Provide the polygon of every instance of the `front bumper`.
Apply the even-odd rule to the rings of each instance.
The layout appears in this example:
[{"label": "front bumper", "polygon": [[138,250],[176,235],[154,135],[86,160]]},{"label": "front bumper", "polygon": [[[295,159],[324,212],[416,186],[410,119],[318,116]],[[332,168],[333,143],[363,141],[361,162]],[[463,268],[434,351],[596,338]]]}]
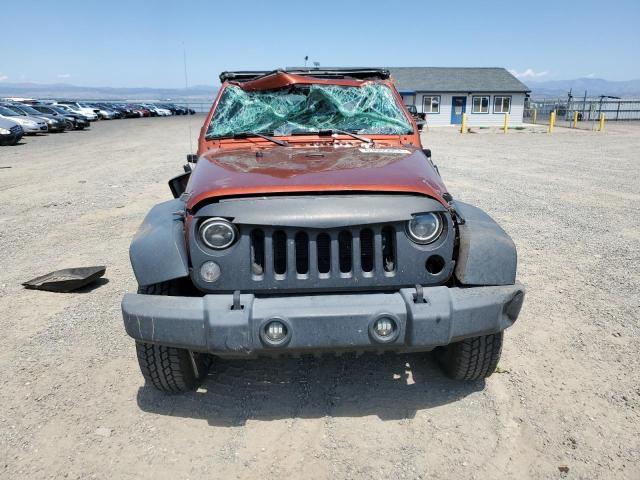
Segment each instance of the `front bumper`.
[{"label": "front bumper", "polygon": [[34,126],[22,125],[22,127],[25,133],[47,133],[48,131],[48,127],[46,124],[42,125],[43,124],[39,124]]},{"label": "front bumper", "polygon": [[58,133],[59,132],[63,132],[66,128],[66,124],[64,123],[58,123],[56,124],[49,124],[48,127],[48,132],[54,132]]},{"label": "front bumper", "polygon": [[2,135],[0,135],[0,145],[12,145],[18,142],[22,138],[23,134],[22,132],[18,133],[13,133]]},{"label": "front bumper", "polygon": [[[214,294],[201,297],[180,297],[127,294],[123,297],[122,306],[125,329],[130,336],[139,341],[161,344],[224,356],[235,357],[289,353],[304,353],[379,350],[412,351],[425,351],[466,338],[499,332],[512,325],[517,318],[524,298],[524,288],[520,283],[514,285],[466,288],[433,287],[424,289],[424,301],[416,303],[416,289],[402,289],[393,293],[382,293],[260,297],[250,294],[241,294],[234,309],[234,296],[230,294]],[[286,343],[273,347],[263,338],[264,326],[272,320],[278,320],[286,325],[289,335]],[[384,343],[377,340],[371,331],[372,324],[381,317],[391,318],[395,322],[398,333],[392,340]]]}]

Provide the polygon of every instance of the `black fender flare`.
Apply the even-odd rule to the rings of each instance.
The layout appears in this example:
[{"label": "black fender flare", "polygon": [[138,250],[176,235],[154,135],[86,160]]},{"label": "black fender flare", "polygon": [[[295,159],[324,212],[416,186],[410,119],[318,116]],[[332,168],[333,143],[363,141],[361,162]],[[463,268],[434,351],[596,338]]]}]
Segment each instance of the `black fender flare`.
[{"label": "black fender flare", "polygon": [[184,215],[185,203],[177,198],[156,205],[150,210],[134,237],[130,246],[129,252],[131,264],[138,284],[144,286],[189,276],[189,266],[184,234]]},{"label": "black fender flare", "polygon": [[515,244],[508,234],[486,213],[479,208],[456,200],[453,205],[460,217],[464,219],[464,223],[458,225],[459,235],[458,253],[455,271],[455,276],[459,284],[473,286],[510,285],[515,283],[517,264],[517,253]]}]

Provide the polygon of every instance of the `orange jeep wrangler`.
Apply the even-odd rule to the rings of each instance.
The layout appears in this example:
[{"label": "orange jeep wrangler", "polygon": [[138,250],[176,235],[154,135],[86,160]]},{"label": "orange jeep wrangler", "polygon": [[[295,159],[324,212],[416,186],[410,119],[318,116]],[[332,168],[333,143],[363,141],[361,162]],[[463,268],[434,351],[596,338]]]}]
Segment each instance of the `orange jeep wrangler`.
[{"label": "orange jeep wrangler", "polygon": [[504,329],[516,322],[525,293],[516,279],[516,249],[510,237],[482,210],[452,198],[422,142],[415,122],[404,105],[386,69],[340,68],[225,72],[220,75],[222,86],[200,133],[197,155],[190,155],[184,173],[168,182],[175,198],[152,207],[130,246],[130,260],[139,285],[138,294],[126,294],[121,305],[127,333],[135,339],[140,367],[147,382],[168,393],[195,390],[219,357],[243,358],[270,355],[380,351],[419,352],[435,350],[446,374],[455,379],[473,380],[489,376],[495,369],[500,355]]}]

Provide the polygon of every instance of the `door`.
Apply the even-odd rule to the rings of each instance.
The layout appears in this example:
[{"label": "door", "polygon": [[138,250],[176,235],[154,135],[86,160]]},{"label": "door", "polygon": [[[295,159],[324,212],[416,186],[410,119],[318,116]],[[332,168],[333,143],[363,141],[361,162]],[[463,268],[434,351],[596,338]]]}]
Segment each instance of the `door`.
[{"label": "door", "polygon": [[462,124],[462,116],[466,111],[466,97],[462,96],[452,96],[451,120],[451,124]]}]

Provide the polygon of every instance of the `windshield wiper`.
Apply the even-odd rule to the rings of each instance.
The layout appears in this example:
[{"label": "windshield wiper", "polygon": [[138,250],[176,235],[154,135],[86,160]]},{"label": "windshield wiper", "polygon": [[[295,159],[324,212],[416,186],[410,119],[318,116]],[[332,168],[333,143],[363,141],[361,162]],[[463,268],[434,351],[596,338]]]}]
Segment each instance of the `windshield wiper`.
[{"label": "windshield wiper", "polygon": [[375,142],[371,139],[367,138],[346,130],[336,129],[329,129],[323,130],[318,131],[318,135],[331,135],[337,133],[346,135],[371,145],[375,145]]},{"label": "windshield wiper", "polygon": [[246,131],[248,132],[240,132],[233,134],[233,139],[238,139],[245,138],[253,136],[259,137],[274,143],[280,146],[289,146],[289,143],[283,140],[279,140],[275,138],[256,132]]}]

